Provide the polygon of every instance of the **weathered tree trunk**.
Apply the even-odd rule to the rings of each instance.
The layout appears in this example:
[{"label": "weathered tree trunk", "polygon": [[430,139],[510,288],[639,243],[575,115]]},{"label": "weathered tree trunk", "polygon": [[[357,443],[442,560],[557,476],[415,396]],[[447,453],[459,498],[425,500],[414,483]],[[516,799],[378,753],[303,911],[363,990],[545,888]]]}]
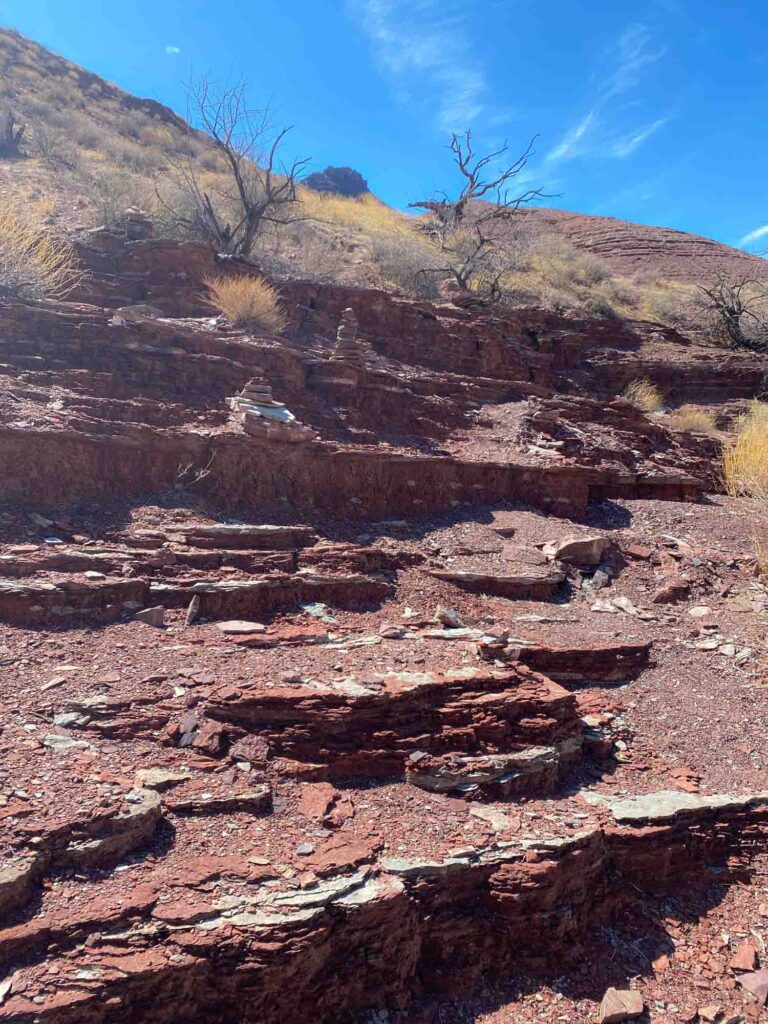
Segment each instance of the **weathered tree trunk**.
[{"label": "weathered tree trunk", "polygon": [[25,130],[25,125],[18,124],[14,114],[9,111],[6,116],[4,131],[0,136],[0,158],[18,157],[23,155],[20,148],[20,144]]}]

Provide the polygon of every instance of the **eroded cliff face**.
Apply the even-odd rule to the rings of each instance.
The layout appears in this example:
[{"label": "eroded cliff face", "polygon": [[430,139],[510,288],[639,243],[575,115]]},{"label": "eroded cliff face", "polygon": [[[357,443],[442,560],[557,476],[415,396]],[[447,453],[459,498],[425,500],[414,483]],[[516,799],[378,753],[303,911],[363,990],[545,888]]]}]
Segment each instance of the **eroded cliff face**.
[{"label": "eroded cliff face", "polygon": [[[753,569],[749,510],[717,493],[721,436],[677,431],[666,416],[648,416],[619,396],[628,381],[649,376],[675,405],[702,390],[725,424],[760,387],[763,367],[751,356],[720,357],[657,325],[575,320],[542,313],[477,313],[362,290],[294,284],[281,287],[290,325],[283,336],[247,335],[212,317],[200,294],[215,257],[207,248],[95,235],[81,251],[91,276],[74,302],[0,307],[0,818],[0,1021],[63,1024],[138,1020],[267,1022],[467,1019],[471,1000],[489,994],[517,1020],[590,1018],[606,985],[633,980],[655,1021],[719,998],[722,1009],[759,1011],[729,964],[738,933],[758,930],[767,820],[760,619],[768,598]],[[715,950],[702,938],[708,922],[729,934]],[[224,261],[216,269],[243,274],[248,268]]]}]

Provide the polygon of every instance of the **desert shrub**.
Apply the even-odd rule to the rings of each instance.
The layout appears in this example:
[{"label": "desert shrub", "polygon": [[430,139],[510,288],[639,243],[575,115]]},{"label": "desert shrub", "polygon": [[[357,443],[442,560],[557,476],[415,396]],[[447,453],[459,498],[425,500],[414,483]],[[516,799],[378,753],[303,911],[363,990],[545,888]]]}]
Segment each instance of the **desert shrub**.
[{"label": "desert shrub", "polygon": [[598,257],[578,249],[560,236],[551,235],[540,238],[537,247],[537,261],[543,275],[551,284],[561,287],[575,287],[592,288],[611,277],[611,271],[605,262]]},{"label": "desert shrub", "polygon": [[595,294],[586,298],[583,302],[583,308],[585,312],[593,316],[612,319],[619,319],[619,314],[615,307],[606,296],[599,294]]},{"label": "desert shrub", "polygon": [[162,153],[115,135],[104,142],[102,149],[111,163],[119,167],[123,167],[142,176],[148,176],[157,170],[163,158]]},{"label": "desert shrub", "polygon": [[534,299],[528,304],[533,305],[541,303],[544,307],[562,315],[575,311],[579,301],[571,294],[545,282],[544,286],[534,291]]},{"label": "desert shrub", "polygon": [[724,478],[727,492],[732,495],[748,496],[764,501],[768,500],[768,404],[755,400],[751,404],[747,413],[741,417],[736,425],[734,436],[726,447],[723,460]]},{"label": "desert shrub", "polygon": [[700,287],[701,306],[706,319],[711,341],[721,347],[747,350],[762,353],[768,352],[768,281],[745,276],[734,280],[720,273],[711,285]]},{"label": "desert shrub", "polygon": [[650,381],[646,379],[639,379],[630,383],[624,391],[624,397],[645,412],[654,412],[659,410],[663,403],[663,398],[658,388]]},{"label": "desert shrub", "polygon": [[659,276],[655,271],[649,270],[641,270],[635,272],[632,279],[636,286],[643,288],[655,285],[659,283]]},{"label": "desert shrub", "polygon": [[272,286],[261,277],[253,276],[224,277],[219,276],[205,280],[209,293],[209,301],[235,326],[278,333],[286,328],[288,322],[280,303],[278,294]]},{"label": "desert shrub", "polygon": [[633,313],[638,303],[638,294],[630,282],[614,279],[608,266],[600,259],[591,254],[577,249],[563,237],[550,234],[537,235],[528,228],[528,237],[517,240],[515,258],[510,262],[514,268],[503,280],[505,300],[512,305],[521,305],[520,296],[526,305],[540,305],[560,313],[581,313],[592,316],[616,317]]},{"label": "desert shrub", "polygon": [[632,281],[625,278],[615,278],[611,277],[600,284],[600,293],[615,307],[635,315],[642,299],[641,292]]},{"label": "desert shrub", "polygon": [[23,213],[12,205],[0,206],[0,298],[38,299],[47,296],[63,296],[74,288],[82,277],[73,248],[67,240],[41,224],[32,212]]},{"label": "desert shrub", "polygon": [[377,267],[386,283],[410,295],[427,299],[436,299],[439,295],[439,276],[428,271],[441,265],[440,254],[428,243],[405,232],[376,233],[371,239],[371,249]]},{"label": "desert shrub", "polygon": [[76,165],[76,155],[65,132],[50,122],[40,122],[33,127],[33,140],[36,154],[45,160],[48,165],[55,169],[67,168],[72,170]]},{"label": "desert shrub", "polygon": [[324,229],[322,225],[299,220],[293,223],[268,225],[257,238],[252,258],[273,277],[285,277],[308,280],[319,283],[339,282],[353,272],[353,262],[349,259],[355,243],[348,243]]},{"label": "desert shrub", "polygon": [[642,310],[645,317],[656,322],[673,326],[681,324],[684,320],[680,307],[679,297],[657,283],[649,286],[643,292]]},{"label": "desert shrub", "polygon": [[710,410],[692,405],[684,405],[669,415],[669,421],[671,425],[679,429],[711,434],[717,430],[716,417]]},{"label": "desert shrub", "polygon": [[88,118],[70,109],[66,118],[61,118],[61,123],[65,125],[75,143],[84,149],[102,152],[106,152],[110,142],[109,134]]},{"label": "desert shrub", "polygon": [[146,210],[155,220],[156,197],[151,182],[136,175],[125,168],[102,169],[93,174],[90,184],[91,195],[97,206],[100,222],[108,228],[122,227],[124,211],[133,206]]}]

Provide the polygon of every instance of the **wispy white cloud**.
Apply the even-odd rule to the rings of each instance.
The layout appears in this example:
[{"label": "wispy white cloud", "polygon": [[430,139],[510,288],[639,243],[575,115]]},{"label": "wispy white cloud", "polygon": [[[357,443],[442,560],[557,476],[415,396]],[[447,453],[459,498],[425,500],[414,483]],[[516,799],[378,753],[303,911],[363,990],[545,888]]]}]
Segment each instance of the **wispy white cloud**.
[{"label": "wispy white cloud", "polygon": [[739,240],[738,245],[741,247],[748,245],[764,237],[768,236],[768,223],[748,233]]},{"label": "wispy white cloud", "polygon": [[165,46],[165,50],[166,54],[173,55],[177,55],[181,53],[181,48],[175,45],[170,44]]},{"label": "wispy white cloud", "polygon": [[565,132],[561,140],[548,153],[546,159],[550,163],[587,155],[625,158],[633,153],[654,134],[670,121],[671,115],[658,117],[647,123],[628,128],[617,124],[620,114],[616,109],[618,100],[640,87],[646,70],[665,56],[666,49],[655,46],[647,27],[637,24],[627,28],[605,54],[607,69],[596,82],[588,114]]},{"label": "wispy white cloud", "polygon": [[636,88],[641,82],[643,69],[657,62],[666,55],[666,49],[653,47],[651,34],[645,25],[635,24],[626,29],[608,52],[608,58],[612,65],[603,87],[603,93],[606,100]]},{"label": "wispy white cloud", "polygon": [[612,144],[611,149],[613,155],[620,158],[624,158],[630,155],[649,138],[670,121],[670,116],[665,116],[657,119],[646,125],[638,128],[618,139]]},{"label": "wispy white cloud", "polygon": [[597,126],[597,117],[594,111],[590,111],[585,117],[566,133],[558,144],[547,155],[547,160],[554,161],[573,158],[579,154],[581,141]]},{"label": "wispy white cloud", "polygon": [[468,27],[471,0],[347,0],[349,11],[362,27],[372,44],[376,58],[404,102],[420,101],[435,104],[437,125],[442,130],[462,130],[472,125],[487,109],[488,81],[485,67],[474,51]]}]

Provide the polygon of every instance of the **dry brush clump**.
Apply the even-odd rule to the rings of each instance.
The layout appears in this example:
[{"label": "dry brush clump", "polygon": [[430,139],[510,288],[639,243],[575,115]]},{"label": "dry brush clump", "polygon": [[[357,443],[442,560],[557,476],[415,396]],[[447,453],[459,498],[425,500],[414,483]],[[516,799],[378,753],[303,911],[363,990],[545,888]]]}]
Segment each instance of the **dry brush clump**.
[{"label": "dry brush clump", "polygon": [[763,354],[768,352],[768,281],[745,275],[736,279],[728,277],[720,273],[711,284],[700,288],[703,309],[708,321],[710,340],[719,347],[745,350]]},{"label": "dry brush clump", "polygon": [[431,299],[438,297],[438,278],[430,271],[440,263],[440,252],[422,229],[421,218],[402,213],[388,206],[370,192],[354,197],[315,192],[302,186],[299,190],[299,223],[278,231],[278,236],[301,235],[303,244],[293,247],[292,274],[316,280],[328,280],[328,267],[337,268],[330,278],[354,280],[356,267],[364,273],[363,264],[367,263],[380,283],[414,297]]},{"label": "dry brush clump", "polygon": [[318,283],[358,283],[354,278],[355,264],[350,258],[351,245],[341,236],[316,223],[298,221],[289,225],[269,225],[260,234],[255,243],[252,260],[273,279],[284,278],[309,280]]},{"label": "dry brush clump", "polygon": [[733,437],[725,448],[723,463],[724,479],[727,492],[734,496],[745,496],[757,499],[762,503],[768,501],[768,404],[755,400],[751,404],[747,413],[738,420]]},{"label": "dry brush clump", "polygon": [[639,379],[630,383],[623,392],[624,397],[646,413],[656,412],[663,406],[663,396],[657,387],[649,379]]},{"label": "dry brush clump", "polygon": [[204,280],[208,291],[208,298],[212,305],[227,317],[232,325],[248,329],[278,333],[286,328],[288,321],[276,291],[267,281],[257,276],[243,276],[231,277],[220,276]]},{"label": "dry brush clump", "polygon": [[[753,499],[757,507],[756,511],[765,513],[768,502],[768,404],[754,399],[745,415],[737,422],[733,436],[725,448],[723,458],[723,476],[726,491],[729,495]],[[768,577],[768,541],[764,528],[761,536],[755,536],[754,541],[756,565],[761,576]],[[755,522],[759,520],[761,516],[755,515]]]},{"label": "dry brush clump", "polygon": [[418,235],[405,231],[394,231],[371,236],[370,247],[376,266],[383,279],[385,284],[414,297],[431,300],[439,298],[440,293],[439,289],[440,277],[433,272],[439,265],[439,253],[429,242]]},{"label": "dry brush clump", "polygon": [[669,424],[678,429],[710,434],[717,432],[717,424],[715,414],[710,410],[694,405],[686,404],[671,413],[668,419]]},{"label": "dry brush clump", "polygon": [[52,296],[62,297],[72,291],[83,278],[74,249],[66,238],[41,224],[34,211],[25,212],[10,203],[0,207],[0,299],[14,298],[32,300]]},{"label": "dry brush clump", "polygon": [[508,302],[512,305],[541,305],[559,313],[572,313],[605,318],[628,314],[636,304],[637,296],[631,285],[613,278],[610,268],[600,258],[576,248],[566,239],[550,233],[542,233],[523,223],[514,239],[515,257],[509,261],[516,268],[503,278],[502,283]]}]

